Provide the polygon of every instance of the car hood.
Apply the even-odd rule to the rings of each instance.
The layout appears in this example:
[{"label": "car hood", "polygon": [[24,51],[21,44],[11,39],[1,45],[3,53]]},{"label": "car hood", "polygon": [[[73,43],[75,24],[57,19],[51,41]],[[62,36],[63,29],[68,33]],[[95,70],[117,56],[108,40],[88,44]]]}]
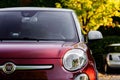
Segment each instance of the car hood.
[{"label": "car hood", "polygon": [[29,59],[33,58],[31,59],[44,58],[60,58],[60,54],[63,54],[60,52],[64,52],[62,51],[70,48],[71,48],[73,44],[76,44],[72,42],[64,42],[60,41],[62,42],[26,42],[28,43],[24,42],[1,42],[0,45],[0,58],[3,59],[3,58],[6,59],[16,59],[23,58],[21,59],[31,58]]}]

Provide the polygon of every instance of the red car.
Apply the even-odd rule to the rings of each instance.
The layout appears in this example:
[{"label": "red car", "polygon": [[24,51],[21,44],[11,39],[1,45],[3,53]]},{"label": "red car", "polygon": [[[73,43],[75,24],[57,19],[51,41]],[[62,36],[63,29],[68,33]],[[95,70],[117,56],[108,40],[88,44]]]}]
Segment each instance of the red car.
[{"label": "red car", "polygon": [[[97,80],[97,72],[95,63],[92,56],[91,57],[91,52],[90,50],[85,43],[84,40],[83,34],[82,34],[80,26],[76,16],[73,10],[67,9],[44,8],[37,8],[33,7],[29,8],[30,7],[24,8],[26,7],[20,8],[21,7],[17,8],[6,8],[0,9],[0,80]],[[102,37],[101,33],[97,31],[90,31],[88,34],[88,38],[92,40],[95,39],[101,39]]]}]

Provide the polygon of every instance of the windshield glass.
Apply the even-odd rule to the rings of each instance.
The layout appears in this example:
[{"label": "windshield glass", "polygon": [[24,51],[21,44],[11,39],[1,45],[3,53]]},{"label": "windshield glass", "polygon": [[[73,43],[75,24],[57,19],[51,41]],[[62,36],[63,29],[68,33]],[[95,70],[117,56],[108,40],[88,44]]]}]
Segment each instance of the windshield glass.
[{"label": "windshield glass", "polygon": [[78,41],[78,39],[74,22],[71,12],[49,11],[10,11],[6,12],[0,12],[0,40],[14,40],[12,39],[18,40],[22,40],[22,39],[26,40],[30,39],[43,40],[55,40],[72,41]]}]

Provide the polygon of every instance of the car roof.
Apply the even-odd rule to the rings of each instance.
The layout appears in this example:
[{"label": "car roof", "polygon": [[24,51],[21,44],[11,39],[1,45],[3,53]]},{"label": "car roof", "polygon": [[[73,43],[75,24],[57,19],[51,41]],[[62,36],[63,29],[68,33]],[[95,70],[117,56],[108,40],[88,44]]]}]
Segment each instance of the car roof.
[{"label": "car roof", "polygon": [[12,7],[10,8],[1,8],[0,11],[17,11],[30,10],[34,10],[32,11],[36,10],[49,11],[70,11],[70,12],[74,10],[69,9],[57,8],[51,8],[39,7]]},{"label": "car roof", "polygon": [[108,46],[120,46],[120,43],[113,43],[115,44],[111,44]]}]

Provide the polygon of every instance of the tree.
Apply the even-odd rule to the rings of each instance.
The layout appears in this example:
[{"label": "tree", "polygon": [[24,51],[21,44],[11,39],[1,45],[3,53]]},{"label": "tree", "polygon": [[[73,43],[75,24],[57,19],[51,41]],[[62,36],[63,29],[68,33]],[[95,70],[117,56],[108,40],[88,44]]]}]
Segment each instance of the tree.
[{"label": "tree", "polygon": [[58,2],[62,1],[60,0],[32,0],[33,2],[32,1],[33,6],[44,7],[56,7],[55,3]]},{"label": "tree", "polygon": [[20,1],[18,0],[0,0],[0,8],[9,7],[18,7],[20,5]]},{"label": "tree", "polygon": [[120,16],[120,13],[118,12],[119,10],[120,0],[61,0],[61,3],[56,3],[56,7],[60,7],[69,8],[75,10],[76,14],[77,12],[78,18],[80,21],[82,25],[82,26],[84,29],[85,34],[87,34],[88,31],[92,29],[92,30],[95,29],[95,30],[101,25],[106,25],[111,23],[112,22],[112,18],[110,17],[115,16]]}]

